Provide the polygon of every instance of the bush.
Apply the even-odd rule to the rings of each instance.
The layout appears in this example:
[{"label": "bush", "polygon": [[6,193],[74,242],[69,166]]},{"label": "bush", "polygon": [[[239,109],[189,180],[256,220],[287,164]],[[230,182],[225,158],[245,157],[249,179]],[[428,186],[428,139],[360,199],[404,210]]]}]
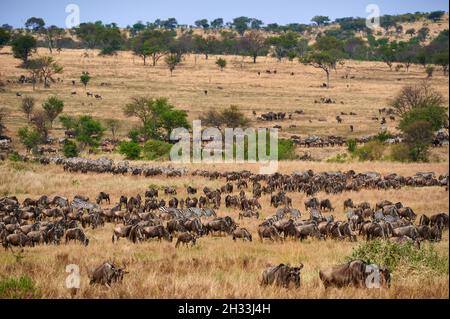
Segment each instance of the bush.
[{"label": "bush", "polygon": [[70,158],[77,157],[79,153],[78,154],[78,149],[76,143],[70,140],[66,140],[63,147],[63,152],[65,156],[65,157]]},{"label": "bush", "polygon": [[23,127],[25,128],[20,128],[18,131],[18,135],[21,142],[27,149],[28,151],[33,150],[35,149],[41,140],[41,136],[37,130],[33,129],[29,129],[28,127]]},{"label": "bush", "polygon": [[374,241],[366,242],[357,247],[350,256],[346,257],[346,261],[360,259],[370,264],[376,264],[387,267],[392,272],[397,271],[403,273],[408,273],[415,272],[422,273],[426,272],[428,277],[431,272],[437,275],[442,274],[448,274],[448,256],[441,256],[435,251],[431,245],[418,249],[410,243],[400,244],[387,241],[376,240]]},{"label": "bush", "polygon": [[371,141],[367,143],[363,146],[357,149],[355,153],[359,160],[364,161],[372,161],[381,160],[385,149],[385,144],[384,146],[382,142],[375,140],[377,141]]},{"label": "bush", "polygon": [[348,158],[347,154],[343,153],[344,154],[338,154],[334,157],[327,159],[327,162],[330,163],[346,163],[348,159]]},{"label": "bush", "polygon": [[428,78],[431,78],[433,76],[434,70],[435,70],[433,66],[429,65],[426,68],[426,73]]},{"label": "bush", "polygon": [[347,148],[349,152],[354,153],[356,151],[357,147],[357,143],[355,139],[350,139],[345,143],[347,144]]},{"label": "bush", "polygon": [[386,131],[381,131],[383,132],[378,133],[375,137],[376,140],[382,142],[384,142],[391,138],[393,138],[393,137],[390,133]]},{"label": "bush", "polygon": [[148,160],[169,160],[170,155],[170,151],[172,147],[172,145],[161,141],[155,140],[150,140],[145,143],[145,144],[143,148],[143,157]]},{"label": "bush", "polygon": [[17,278],[13,277],[11,278],[7,278],[0,280],[0,299],[25,299],[38,298],[39,296],[38,292],[31,278],[24,276],[26,277],[21,277]]},{"label": "bush", "polygon": [[123,155],[125,155],[126,159],[131,160],[136,160],[140,158],[140,156],[142,149],[140,145],[138,143],[134,142],[124,142],[126,141],[119,143],[119,153]]},{"label": "bush", "polygon": [[[278,144],[278,160],[291,160],[295,159],[295,146],[292,140],[284,139],[279,139]],[[270,144],[270,140],[268,138],[268,144]]]},{"label": "bush", "polygon": [[396,145],[392,145],[391,148],[390,156],[393,161],[406,162],[407,162],[411,160],[410,155],[410,150],[407,144],[396,144]]}]

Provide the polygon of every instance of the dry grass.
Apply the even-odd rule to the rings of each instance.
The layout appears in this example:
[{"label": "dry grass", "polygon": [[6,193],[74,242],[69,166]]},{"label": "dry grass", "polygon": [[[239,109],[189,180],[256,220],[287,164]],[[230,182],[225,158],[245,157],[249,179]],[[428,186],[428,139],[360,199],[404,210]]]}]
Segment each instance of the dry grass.
[{"label": "dry grass", "polygon": [[[291,121],[264,123],[254,121],[253,125],[270,126],[280,123],[283,127],[282,136],[315,134],[353,137],[377,133],[381,126],[370,118],[378,114],[378,108],[384,107],[401,87],[425,79],[423,67],[413,66],[409,72],[392,72],[382,63],[349,61],[332,76],[332,89],[320,88],[324,78],[322,72],[295,62],[277,62],[271,58],[259,58],[256,65],[246,59],[227,56],[228,66],[222,73],[214,64],[216,57],[188,56],[171,77],[162,62],[156,67],[145,66],[128,52],[120,52],[117,57],[99,57],[92,50],[85,59],[81,50],[64,50],[60,55],[54,54],[55,59],[64,66],[63,83],[55,83],[50,90],[39,87],[34,93],[30,85],[7,84],[5,92],[0,92],[0,105],[9,111],[6,125],[17,149],[22,149],[15,137],[18,128],[27,124],[19,109],[21,100],[14,94],[18,92],[35,97],[40,105],[51,93],[59,96],[65,100],[65,113],[72,115],[89,114],[100,119],[115,118],[122,120],[121,137],[137,122],[133,119],[126,119],[120,111],[133,95],[167,96],[175,106],[188,111],[190,119],[195,119],[210,108],[223,108],[235,103],[252,119],[252,112],[305,110],[305,115],[295,115]],[[302,243],[291,241],[283,243],[233,243],[230,237],[202,237],[196,247],[175,249],[172,242],[151,242],[134,245],[123,239],[116,245],[111,244],[112,224],[103,229],[86,231],[92,243],[86,248],[77,245],[45,246],[25,250],[24,257],[20,262],[9,252],[0,251],[0,278],[27,275],[33,279],[44,298],[70,298],[70,292],[64,286],[66,275],[64,267],[72,262],[81,266],[82,286],[76,297],[87,298],[241,298],[448,298],[448,274],[436,277],[414,274],[406,278],[395,278],[392,289],[383,291],[347,289],[325,291],[319,282],[317,273],[319,268],[341,262],[357,243],[308,240]],[[223,183],[190,176],[174,179],[127,176],[68,174],[59,167],[0,161],[0,196],[15,195],[21,200],[30,197],[62,195],[72,198],[76,193],[94,198],[100,190],[110,193],[114,203],[120,196],[142,194],[149,185],[176,186],[184,198],[187,185],[202,188],[206,185],[216,187]],[[349,196],[356,202],[367,201],[372,204],[382,199],[401,201],[420,214],[430,214],[449,210],[449,194],[441,187],[381,191],[371,190],[327,196],[320,192],[319,198],[328,197],[338,207],[334,215],[339,219],[345,218],[341,203]],[[279,170],[284,173],[312,169],[316,172],[334,170],[376,171],[382,173],[396,173],[408,176],[420,171],[433,171],[437,174],[448,173],[448,148],[432,150],[439,162],[428,164],[371,163],[281,162]],[[259,287],[259,274],[267,263],[304,263],[303,286],[299,291]],[[130,270],[123,284],[110,289],[88,286],[88,273],[105,260],[112,260]],[[4,48],[0,55],[0,76],[2,80],[15,80],[25,72],[10,54],[10,48]],[[102,101],[87,98],[81,85],[72,88],[71,80],[78,80],[82,70],[88,70],[94,77],[87,90],[104,96]],[[257,171],[257,165],[218,165],[190,165],[189,169],[248,170]],[[448,100],[448,78],[437,71],[431,82]],[[342,152],[342,148],[310,150],[315,158],[325,159]],[[434,245],[440,254],[448,257],[448,234],[446,230],[443,242]],[[341,111],[358,113],[355,117],[344,116],[344,124],[338,125],[334,119]],[[239,223],[256,235],[257,220],[245,220]],[[303,210],[304,194],[292,194],[294,206]],[[313,104],[319,97],[332,97],[338,104],[329,105]],[[269,205],[268,198],[264,196],[262,216],[272,215],[274,211]],[[219,215],[229,215],[237,219],[237,212],[221,209]],[[277,69],[278,75],[265,74],[266,69]],[[340,78],[347,73],[356,78],[347,80]],[[388,122],[389,130],[395,130],[396,122]],[[39,48],[38,55],[48,55],[46,50]],[[350,134],[348,127],[352,123],[356,133]],[[61,136],[63,131],[53,130],[52,135]],[[328,122],[318,122],[319,117],[325,117]],[[119,154],[111,154],[112,159],[120,159]],[[72,89],[78,92],[77,96],[71,96]],[[106,81],[112,86],[99,86]],[[203,90],[210,91],[206,97]]]},{"label": "dry grass", "polygon": [[[5,276],[28,275],[34,280],[44,298],[70,298],[70,292],[64,285],[66,276],[65,265],[73,263],[79,265],[82,273],[81,287],[76,296],[82,298],[325,298],[448,298],[448,274],[430,278],[425,274],[413,274],[407,278],[394,277],[394,284],[390,290],[374,291],[351,289],[334,289],[327,291],[322,287],[318,278],[318,270],[323,267],[341,262],[359,243],[307,240],[303,242],[289,241],[282,243],[259,242],[256,238],[256,229],[259,222],[251,218],[238,222],[253,233],[255,240],[251,243],[238,242],[234,243],[230,237],[208,237],[199,239],[198,245],[192,248],[174,248],[174,243],[152,241],[136,245],[122,239],[116,244],[110,243],[113,225],[109,224],[102,230],[86,230],[91,242],[87,248],[78,245],[44,246],[26,250],[23,258],[19,263],[10,252],[0,251],[0,272]],[[218,187],[221,182],[189,177],[170,179],[150,178],[126,176],[67,174],[59,167],[7,162],[0,165],[0,194],[15,194],[22,200],[27,197],[36,197],[42,194],[72,196],[77,193],[93,198],[101,189],[111,193],[113,204],[121,194],[132,195],[143,192],[150,184],[159,186],[172,185],[179,187],[181,196],[186,196],[185,189],[186,185]],[[398,200],[411,207],[418,213],[431,214],[448,210],[448,193],[443,188],[433,187],[429,188],[406,188],[395,191],[364,190],[357,193],[332,195],[318,194],[319,198],[329,197],[337,208],[333,214],[339,219],[344,219],[342,201],[349,196],[356,202],[367,201],[373,204],[382,199]],[[298,291],[272,288],[260,288],[259,283],[260,272],[270,263],[276,264],[281,262],[293,264],[304,263],[305,267],[302,273],[303,286]],[[109,259],[120,265],[126,265],[129,272],[123,284],[110,289],[89,286],[88,275],[97,265]],[[448,257],[448,230],[442,242],[433,245],[440,254]],[[435,164],[420,164],[413,169],[444,171],[445,167]],[[292,194],[294,206],[302,209],[306,197],[302,194]],[[269,207],[269,199],[264,196],[262,218],[274,213],[274,209]],[[220,208],[219,215],[229,215],[237,220],[237,212]],[[405,168],[399,165],[384,170],[405,173]],[[282,170],[292,169],[297,163],[286,163]],[[314,168],[318,171],[330,164],[317,163]],[[382,170],[380,164],[375,164],[373,168]],[[341,166],[332,167],[328,169],[346,169]],[[305,168],[303,162],[298,169]]]}]

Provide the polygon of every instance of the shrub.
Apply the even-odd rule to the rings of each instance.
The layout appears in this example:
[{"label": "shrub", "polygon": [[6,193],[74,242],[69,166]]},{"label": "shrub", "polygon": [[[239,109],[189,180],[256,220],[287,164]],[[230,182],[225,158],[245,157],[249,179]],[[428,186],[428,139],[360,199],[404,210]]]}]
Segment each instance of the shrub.
[{"label": "shrub", "polygon": [[16,277],[7,278],[0,280],[0,299],[25,299],[38,298],[39,296],[38,291],[35,286],[31,278],[24,276],[25,277],[14,278]]},{"label": "shrub", "polygon": [[390,133],[386,131],[381,131],[383,132],[378,133],[375,137],[376,140],[382,142],[384,142],[393,137]]},{"label": "shrub", "polygon": [[136,128],[134,128],[129,131],[128,136],[131,140],[133,142],[137,143],[139,142],[140,130]]},{"label": "shrub", "polygon": [[35,149],[40,142],[41,140],[41,136],[37,130],[33,129],[29,129],[28,127],[23,127],[25,128],[20,128],[18,131],[18,135],[21,142],[27,149],[29,151]]},{"label": "shrub", "polygon": [[327,159],[327,162],[330,163],[346,163],[348,159],[348,158],[347,154],[343,153],[344,154],[338,154],[334,157]]},{"label": "shrub", "polygon": [[391,148],[390,156],[393,161],[406,162],[407,162],[411,160],[410,155],[410,150],[407,144],[396,144],[396,145],[392,145]]},{"label": "shrub", "polygon": [[148,160],[167,160],[169,159],[170,151],[172,147],[172,145],[161,141],[155,140],[150,140],[145,143],[145,144],[143,148],[143,157]]},{"label": "shrub", "polygon": [[[291,160],[295,159],[295,146],[292,140],[286,139],[279,139],[278,144],[278,160]],[[270,144],[270,140],[268,138],[268,144]]]},{"label": "shrub", "polygon": [[77,157],[79,153],[78,154],[78,149],[76,143],[70,140],[66,140],[63,147],[63,152],[65,156],[65,157],[70,158]]},{"label": "shrub", "polygon": [[217,58],[216,64],[221,70],[222,72],[223,70],[226,66],[227,65],[227,61],[225,59],[221,58],[219,58],[218,60]]},{"label": "shrub", "polygon": [[357,143],[355,139],[350,139],[345,143],[347,144],[347,148],[349,152],[354,153],[356,151],[357,147]]},{"label": "shrub", "polygon": [[403,273],[408,273],[415,272],[422,273],[426,272],[428,276],[432,273],[437,274],[448,274],[448,256],[441,256],[435,251],[431,245],[418,249],[410,243],[401,244],[385,241],[376,240],[374,241],[366,242],[360,245],[354,250],[350,256],[346,257],[346,261],[360,259],[370,264],[376,264],[387,267],[392,272],[397,271]]},{"label": "shrub", "polygon": [[359,160],[364,161],[373,161],[380,160],[382,159],[385,148],[385,147],[382,142],[375,140],[376,141],[371,141],[367,143],[363,146],[357,149],[355,153]]},{"label": "shrub", "polygon": [[129,160],[136,160],[140,158],[140,156],[142,149],[140,145],[138,143],[134,142],[124,142],[126,141],[119,143],[119,153],[123,155]]}]

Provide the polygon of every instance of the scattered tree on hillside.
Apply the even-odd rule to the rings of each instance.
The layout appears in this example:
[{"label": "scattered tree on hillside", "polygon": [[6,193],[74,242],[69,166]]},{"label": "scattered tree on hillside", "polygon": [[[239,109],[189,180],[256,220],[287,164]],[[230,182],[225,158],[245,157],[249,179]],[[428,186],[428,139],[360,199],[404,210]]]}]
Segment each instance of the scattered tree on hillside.
[{"label": "scattered tree on hillside", "polygon": [[83,85],[84,85],[85,89],[86,89],[88,84],[91,79],[91,77],[89,73],[90,72],[84,71],[83,70],[81,77],[80,75],[80,80]]},{"label": "scattered tree on hillside", "polygon": [[50,128],[52,128],[53,122],[63,110],[64,108],[64,102],[60,99],[55,96],[51,96],[42,105],[46,115],[50,123]]},{"label": "scattered tree on hillside", "polygon": [[220,58],[216,60],[216,64],[221,70],[222,72],[223,70],[226,66],[227,65],[227,61],[225,59],[221,58]]},{"label": "scattered tree on hillside", "polygon": [[22,111],[26,116],[28,120],[29,121],[30,121],[31,115],[33,112],[35,103],[35,99],[32,97],[27,96],[22,99],[21,108]]},{"label": "scattered tree on hillside", "polygon": [[165,58],[165,62],[167,66],[168,67],[172,77],[173,73],[173,72],[178,64],[181,62],[176,54],[170,54]]},{"label": "scattered tree on hillside", "polygon": [[29,35],[20,35],[15,38],[11,42],[13,54],[15,58],[21,59],[23,61],[24,65],[26,65],[31,54],[36,50],[37,42],[35,38],[33,36]]}]

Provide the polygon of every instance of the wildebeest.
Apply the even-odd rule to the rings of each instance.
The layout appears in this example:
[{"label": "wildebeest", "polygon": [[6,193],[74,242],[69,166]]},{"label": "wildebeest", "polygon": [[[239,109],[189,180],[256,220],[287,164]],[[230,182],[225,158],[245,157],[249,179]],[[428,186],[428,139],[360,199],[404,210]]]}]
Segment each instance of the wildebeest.
[{"label": "wildebeest", "polygon": [[320,201],[320,209],[323,210],[334,211],[334,208],[333,208],[330,200],[329,199],[325,199],[325,200]]},{"label": "wildebeest", "polygon": [[143,227],[142,230],[142,234],[143,234],[145,238],[157,238],[160,242],[163,238],[166,240],[170,242],[172,242],[173,238],[171,234],[161,225],[157,225],[159,226],[153,226]]},{"label": "wildebeest", "polygon": [[123,275],[129,273],[122,268],[117,268],[114,264],[107,262],[96,268],[93,273],[91,277],[90,283],[91,285],[96,284],[105,285],[110,287],[112,283],[120,283],[123,279]]},{"label": "wildebeest", "polygon": [[276,241],[281,240],[281,238],[277,230],[274,226],[268,226],[260,225],[258,228],[258,234],[261,242],[262,242],[264,238],[268,238],[272,241]]},{"label": "wildebeest", "polygon": [[110,203],[110,198],[109,194],[108,194],[104,192],[100,192],[96,199],[96,203],[99,204],[100,204],[104,201],[106,201],[109,205]]},{"label": "wildebeest", "polygon": [[129,236],[132,225],[128,225],[124,226],[125,225],[119,225],[114,228],[112,237],[112,241],[114,244],[114,242],[119,240],[119,238],[124,237],[122,238],[127,237]]},{"label": "wildebeest", "polygon": [[264,286],[275,285],[280,287],[289,288],[293,285],[295,288],[299,288],[301,284],[300,272],[303,267],[303,264],[301,264],[297,267],[291,267],[288,265],[280,264],[277,266],[270,267],[264,270],[262,274],[261,285]]},{"label": "wildebeest", "polygon": [[191,242],[193,247],[196,243],[196,241],[197,237],[195,235],[188,232],[184,232],[178,236],[177,241],[175,246],[176,248],[181,244],[179,243],[186,245],[187,247],[190,242]]},{"label": "wildebeest", "polygon": [[318,228],[316,224],[312,223],[311,224],[301,225],[296,227],[296,237],[301,239],[300,240],[306,239],[308,236],[313,237],[320,239],[322,238],[322,237]]},{"label": "wildebeest", "polygon": [[67,230],[65,235],[65,239],[66,245],[69,241],[73,240],[75,241],[79,241],[82,243],[86,246],[88,246],[89,242],[89,240],[81,228],[72,228]]},{"label": "wildebeest", "polygon": [[245,241],[246,240],[252,242],[252,236],[250,232],[245,228],[238,228],[232,232],[232,237],[235,242],[236,238],[240,238]]},{"label": "wildebeest", "polygon": [[[319,276],[325,288],[332,287],[341,288],[351,286],[359,288],[380,287],[390,287],[391,277],[389,270],[383,267],[373,266],[369,265],[361,260],[354,260],[345,264],[323,269],[319,271]],[[371,274],[374,280],[379,278],[379,282],[372,282],[370,276]]]}]

